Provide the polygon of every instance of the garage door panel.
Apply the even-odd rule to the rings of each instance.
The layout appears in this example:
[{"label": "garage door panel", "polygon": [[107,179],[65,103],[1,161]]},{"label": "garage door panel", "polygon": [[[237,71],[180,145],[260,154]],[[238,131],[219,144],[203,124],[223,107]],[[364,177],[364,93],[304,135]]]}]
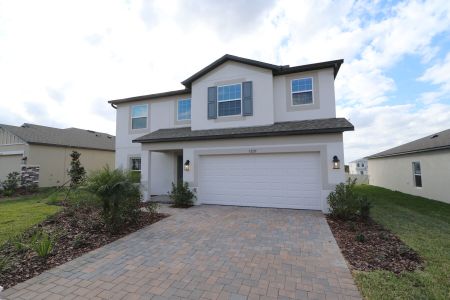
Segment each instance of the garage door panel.
[{"label": "garage door panel", "polygon": [[201,156],[199,170],[199,200],[203,203],[233,205],[289,208],[320,209],[321,182],[319,153],[290,153],[288,154],[256,154],[234,155],[221,155]]}]

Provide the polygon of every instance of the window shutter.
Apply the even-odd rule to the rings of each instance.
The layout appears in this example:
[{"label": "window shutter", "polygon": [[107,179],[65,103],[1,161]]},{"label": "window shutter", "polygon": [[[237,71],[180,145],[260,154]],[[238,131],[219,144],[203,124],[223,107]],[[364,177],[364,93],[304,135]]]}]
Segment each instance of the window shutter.
[{"label": "window shutter", "polygon": [[243,103],[243,116],[252,116],[253,114],[253,96],[252,85],[252,81],[242,82],[243,95],[242,99]]},{"label": "window shutter", "polygon": [[216,119],[217,117],[217,87],[215,86],[211,87],[208,87],[208,94],[207,109],[207,113],[208,119]]}]

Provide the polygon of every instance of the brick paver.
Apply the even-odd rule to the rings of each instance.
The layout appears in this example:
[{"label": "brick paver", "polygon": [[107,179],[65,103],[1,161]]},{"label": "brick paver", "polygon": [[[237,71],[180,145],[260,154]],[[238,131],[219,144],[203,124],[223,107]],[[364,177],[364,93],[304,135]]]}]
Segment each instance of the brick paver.
[{"label": "brick paver", "polygon": [[172,216],[130,235],[13,287],[0,294],[0,299],[230,299],[360,299],[360,295],[322,213],[310,211],[280,209],[202,205],[185,210],[174,210]]}]

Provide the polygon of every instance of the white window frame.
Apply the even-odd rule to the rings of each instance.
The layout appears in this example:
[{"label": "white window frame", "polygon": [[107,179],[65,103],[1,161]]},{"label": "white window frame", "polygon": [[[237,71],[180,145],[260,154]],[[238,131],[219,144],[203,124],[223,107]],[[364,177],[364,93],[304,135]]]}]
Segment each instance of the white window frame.
[{"label": "white window frame", "polygon": [[[229,84],[217,86],[217,117],[220,118],[225,118],[229,117],[242,116],[243,107],[242,94],[243,92],[242,87],[242,83],[235,83],[233,84]],[[222,116],[219,115],[219,103],[234,101],[238,101],[236,100],[240,100],[241,106],[241,110],[240,114],[238,114]],[[236,99],[232,99],[224,100],[219,101],[219,88],[222,87],[229,86],[233,86],[235,85],[240,85],[241,95],[241,97]]]},{"label": "white window frame", "polygon": [[[290,84],[291,98],[291,105],[294,106],[313,105],[314,103],[314,78],[312,77],[302,77],[300,78],[296,78],[291,80]],[[301,80],[303,79],[311,79],[311,90],[307,90],[296,92],[293,91],[292,86],[293,81],[297,80]],[[293,94],[296,93],[305,93],[307,92],[311,92],[312,97],[312,101],[311,103],[301,104],[294,104],[293,99]]]},{"label": "white window frame", "polygon": [[[416,188],[421,189],[423,186],[423,180],[422,171],[421,162],[419,161],[413,161],[411,167],[412,165],[412,170],[414,185]],[[421,186],[417,186],[416,180],[416,176],[420,176],[421,180]],[[421,173],[416,173],[414,165],[415,164],[417,163],[419,164],[420,172]]]},{"label": "white window frame", "polygon": [[[192,117],[192,98],[186,98],[184,99],[178,99],[177,102],[177,121],[190,121]],[[179,119],[179,105],[180,101],[185,101],[187,100],[191,101],[191,115],[189,119]]]},{"label": "white window frame", "polygon": [[[148,121],[149,117],[148,108],[148,104],[136,104],[131,106],[130,116],[131,118],[131,122],[130,127],[131,125],[131,130],[136,130],[147,129],[148,127]],[[133,128],[133,119],[142,118],[144,117],[133,117],[133,108],[138,106],[145,106],[146,116],[146,126],[143,128]]]},{"label": "white window frame", "polygon": [[[129,157],[129,170],[132,172],[137,172],[141,173],[142,169],[142,158],[138,156],[131,156],[133,157]],[[132,160],[134,159],[139,159],[141,161],[140,165],[140,169],[138,170],[133,170],[132,167],[133,165]]]}]

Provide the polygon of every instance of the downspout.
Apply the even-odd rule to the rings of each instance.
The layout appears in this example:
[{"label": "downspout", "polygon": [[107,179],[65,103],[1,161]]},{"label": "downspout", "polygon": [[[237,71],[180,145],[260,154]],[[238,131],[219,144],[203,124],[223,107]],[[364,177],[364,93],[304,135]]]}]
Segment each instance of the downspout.
[{"label": "downspout", "polygon": [[113,108],[116,109],[117,109],[117,105],[113,104],[115,103],[110,103]]}]

